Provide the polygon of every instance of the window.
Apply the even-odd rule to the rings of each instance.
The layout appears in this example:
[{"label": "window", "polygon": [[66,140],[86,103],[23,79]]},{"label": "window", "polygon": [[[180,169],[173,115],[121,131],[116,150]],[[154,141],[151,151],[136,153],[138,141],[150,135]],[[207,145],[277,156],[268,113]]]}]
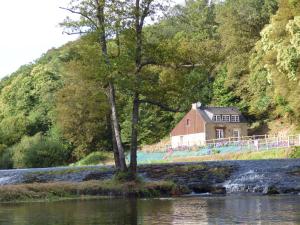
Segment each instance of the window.
[{"label": "window", "polygon": [[221,115],[214,115],[213,117],[213,121],[220,122],[221,120]]},{"label": "window", "polygon": [[182,136],[180,136],[180,142],[179,146],[183,146],[184,141],[184,137]]},{"label": "window", "polygon": [[239,122],[240,120],[239,119],[239,115],[231,115],[231,122]]},{"label": "window", "polygon": [[190,119],[187,119],[186,122],[186,126],[189,127],[190,125]]},{"label": "window", "polygon": [[216,139],[220,139],[224,138],[224,129],[216,129]]},{"label": "window", "polygon": [[236,138],[240,138],[240,130],[238,129],[234,129],[233,132],[233,137]]},{"label": "window", "polygon": [[230,115],[222,115],[222,121],[225,122],[230,122]]}]

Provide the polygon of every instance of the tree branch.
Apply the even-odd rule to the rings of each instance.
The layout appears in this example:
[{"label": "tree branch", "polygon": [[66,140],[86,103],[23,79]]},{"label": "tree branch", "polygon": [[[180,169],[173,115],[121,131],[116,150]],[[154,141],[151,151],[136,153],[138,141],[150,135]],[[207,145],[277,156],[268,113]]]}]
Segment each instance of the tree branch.
[{"label": "tree branch", "polygon": [[68,8],[60,7],[59,8],[70,12],[74,14],[77,14],[85,18],[92,23],[93,26],[95,26],[95,28],[98,28],[98,26],[96,22],[91,18],[87,15],[81,12],[76,11]]},{"label": "tree branch", "polygon": [[142,13],[139,26],[142,27],[143,27],[145,18],[148,16],[150,10],[150,6],[153,0],[148,0],[148,1],[145,8],[144,9]]},{"label": "tree branch", "polygon": [[179,67],[184,68],[192,68],[199,67],[202,65],[200,64],[181,64],[183,65],[179,65]]},{"label": "tree branch", "polygon": [[138,68],[137,71],[138,72],[140,72],[144,66],[151,65],[159,65],[156,61],[152,60],[149,60],[145,61],[141,62],[141,63]]},{"label": "tree branch", "polygon": [[175,112],[185,112],[185,111],[179,108],[180,107],[176,108],[173,108],[169,106],[158,101],[147,99],[143,99],[138,101],[141,103],[146,103],[157,106],[164,110],[164,111]]},{"label": "tree branch", "polygon": [[72,35],[80,35],[89,33],[91,32],[85,31],[87,32],[82,31],[76,32],[71,32],[63,31],[63,34]]}]

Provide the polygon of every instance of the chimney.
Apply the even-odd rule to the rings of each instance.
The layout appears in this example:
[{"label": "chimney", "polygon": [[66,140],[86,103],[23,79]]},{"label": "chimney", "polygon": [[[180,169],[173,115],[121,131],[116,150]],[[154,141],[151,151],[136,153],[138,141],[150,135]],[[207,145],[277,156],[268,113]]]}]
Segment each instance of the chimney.
[{"label": "chimney", "polygon": [[202,103],[200,102],[196,102],[198,103],[193,103],[192,105],[192,109],[196,110],[201,108],[202,107]]}]

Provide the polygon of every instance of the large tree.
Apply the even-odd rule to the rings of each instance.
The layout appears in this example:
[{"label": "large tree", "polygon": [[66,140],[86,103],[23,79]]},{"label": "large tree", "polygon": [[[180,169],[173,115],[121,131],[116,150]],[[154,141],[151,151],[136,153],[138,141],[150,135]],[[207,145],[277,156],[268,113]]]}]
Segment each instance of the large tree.
[{"label": "large tree", "polygon": [[[115,85],[117,78],[124,79],[118,75],[123,75],[127,80],[131,82],[128,93],[132,95],[133,104],[132,115],[131,142],[131,153],[130,172],[135,178],[137,163],[137,157],[136,155],[138,143],[137,144],[140,100],[140,89],[142,88],[141,75],[143,67],[151,63],[143,54],[143,30],[146,18],[150,16],[154,16],[157,11],[162,8],[164,4],[159,1],[151,0],[121,1],[109,0],[87,0],[77,1],[73,0],[65,10],[75,14],[79,15],[80,19],[72,19],[68,18],[61,24],[66,28],[66,32],[70,34],[92,34],[96,35],[98,39],[98,43],[101,48],[102,56],[100,59],[104,68],[102,72],[106,74],[103,79],[104,85],[106,83],[111,112],[112,131],[114,138],[113,142],[117,149],[119,156],[119,163],[121,171],[127,170],[121,136],[120,127],[116,104],[116,100]],[[130,68],[132,64],[136,68]],[[123,36],[126,40],[122,39]]]},{"label": "large tree", "polygon": [[[125,26],[127,21],[123,8],[125,7],[122,1],[106,0],[72,0],[66,8],[62,8],[72,13],[79,16],[79,18],[72,19],[68,16],[61,25],[65,27],[68,34],[94,34],[98,44],[99,44],[101,51],[101,57],[99,57],[99,61],[102,65],[102,72],[104,75],[103,84],[107,89],[107,94],[109,101],[111,113],[111,119],[114,147],[115,157],[117,157],[116,162],[117,169],[123,171],[127,171],[127,166],[126,166],[124,150],[121,137],[120,127],[116,104],[115,83],[116,76],[119,72],[118,61],[121,58],[120,43],[118,38],[120,33]],[[109,43],[114,41],[116,43]]]}]

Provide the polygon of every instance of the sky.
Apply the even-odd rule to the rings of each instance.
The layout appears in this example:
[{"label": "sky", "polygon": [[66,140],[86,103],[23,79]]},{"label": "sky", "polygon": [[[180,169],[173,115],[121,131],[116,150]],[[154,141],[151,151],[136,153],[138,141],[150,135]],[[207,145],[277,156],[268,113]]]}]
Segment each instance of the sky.
[{"label": "sky", "polygon": [[[13,1],[1,1],[0,6],[0,27],[1,31],[0,38],[0,78],[10,74],[18,69],[22,65],[32,62],[53,47],[58,47],[69,41],[76,39],[77,37],[64,34],[62,29],[58,24],[66,17],[67,12],[59,8],[61,6],[66,6],[69,0],[15,0]],[[175,0],[176,3],[183,3],[185,0]]]}]

